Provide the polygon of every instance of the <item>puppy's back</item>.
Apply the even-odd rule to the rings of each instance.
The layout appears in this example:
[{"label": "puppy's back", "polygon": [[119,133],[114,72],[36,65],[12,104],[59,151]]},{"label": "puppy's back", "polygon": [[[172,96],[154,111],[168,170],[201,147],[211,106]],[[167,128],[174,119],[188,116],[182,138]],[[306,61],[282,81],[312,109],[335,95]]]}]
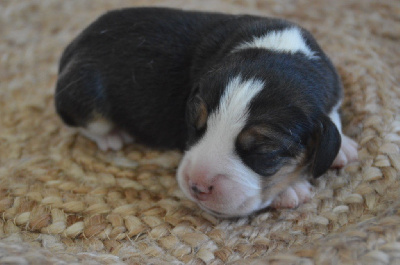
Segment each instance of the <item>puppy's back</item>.
[{"label": "puppy's back", "polygon": [[72,126],[84,127],[94,119],[99,116],[113,122],[149,145],[169,147],[183,147],[186,138],[184,116],[186,100],[191,88],[190,71],[194,50],[202,37],[202,31],[228,16],[197,12],[184,12],[172,9],[156,8],[132,8],[108,12],[89,25],[65,50],[60,61],[59,74],[56,90],[56,108],[63,121]]}]

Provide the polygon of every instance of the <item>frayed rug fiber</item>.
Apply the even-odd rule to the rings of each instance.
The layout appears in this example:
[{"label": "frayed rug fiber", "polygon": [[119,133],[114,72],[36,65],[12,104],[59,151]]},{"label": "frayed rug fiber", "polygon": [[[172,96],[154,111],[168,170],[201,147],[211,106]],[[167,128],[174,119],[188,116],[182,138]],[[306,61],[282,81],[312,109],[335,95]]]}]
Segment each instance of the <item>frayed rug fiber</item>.
[{"label": "frayed rug fiber", "polygon": [[[400,2],[393,0],[304,1],[234,0],[98,1],[25,0],[11,1],[0,1],[0,254],[0,264],[377,264],[400,264],[400,21]],[[63,125],[55,113],[53,96],[59,58],[66,45],[85,27],[98,16],[108,10],[122,7],[151,5],[236,13],[246,13],[285,18],[296,22],[311,31],[337,67],[345,88],[343,107],[344,132],[359,143],[359,160],[340,170],[331,170],[315,182],[315,196],[310,202],[292,210],[265,210],[248,217],[230,220],[218,219],[206,213],[184,197],[175,180],[175,171],[181,157],[180,152],[151,150],[138,144],[131,145],[118,152],[101,152],[95,144]]]}]

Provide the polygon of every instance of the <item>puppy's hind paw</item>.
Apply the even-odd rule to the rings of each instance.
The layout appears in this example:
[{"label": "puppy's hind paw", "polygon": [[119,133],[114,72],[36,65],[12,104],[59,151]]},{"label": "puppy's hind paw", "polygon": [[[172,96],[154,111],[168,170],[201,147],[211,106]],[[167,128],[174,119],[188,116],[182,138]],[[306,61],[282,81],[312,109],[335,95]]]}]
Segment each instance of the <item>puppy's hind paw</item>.
[{"label": "puppy's hind paw", "polygon": [[98,136],[95,140],[100,150],[106,151],[109,149],[116,151],[121,149],[124,145],[125,144],[131,143],[133,140],[133,138],[123,131],[118,130],[114,130],[107,134],[108,135]]},{"label": "puppy's hind paw", "polygon": [[128,144],[133,142],[133,138],[129,134],[122,130],[115,128],[113,128],[112,124],[108,122],[103,121],[101,122],[94,122],[90,124],[85,128],[81,128],[80,130],[83,135],[92,140],[95,141],[99,149],[106,151],[110,149],[116,151],[121,149],[125,145],[123,144]]}]

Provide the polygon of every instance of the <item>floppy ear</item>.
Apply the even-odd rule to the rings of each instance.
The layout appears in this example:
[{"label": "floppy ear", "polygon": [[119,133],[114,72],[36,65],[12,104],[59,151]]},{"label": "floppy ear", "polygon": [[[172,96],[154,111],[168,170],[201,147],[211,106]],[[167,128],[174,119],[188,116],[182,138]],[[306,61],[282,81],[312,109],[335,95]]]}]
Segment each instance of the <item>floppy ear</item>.
[{"label": "floppy ear", "polygon": [[339,151],[341,144],[341,136],[335,124],[331,120],[330,118],[325,115],[324,114],[316,125],[309,146],[311,154],[311,163],[310,167],[313,177],[318,177],[325,173],[331,166]]}]

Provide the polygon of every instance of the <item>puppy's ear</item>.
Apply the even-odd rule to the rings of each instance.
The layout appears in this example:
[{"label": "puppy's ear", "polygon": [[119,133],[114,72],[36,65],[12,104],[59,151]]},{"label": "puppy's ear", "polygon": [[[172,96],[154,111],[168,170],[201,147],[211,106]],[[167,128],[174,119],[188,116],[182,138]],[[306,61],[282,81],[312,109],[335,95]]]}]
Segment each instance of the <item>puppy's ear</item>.
[{"label": "puppy's ear", "polygon": [[330,118],[325,115],[323,115],[316,124],[311,139],[309,143],[309,151],[311,162],[310,167],[312,176],[316,178],[322,175],[329,169],[337,155],[339,151],[341,144],[341,136],[335,124],[331,120]]}]

